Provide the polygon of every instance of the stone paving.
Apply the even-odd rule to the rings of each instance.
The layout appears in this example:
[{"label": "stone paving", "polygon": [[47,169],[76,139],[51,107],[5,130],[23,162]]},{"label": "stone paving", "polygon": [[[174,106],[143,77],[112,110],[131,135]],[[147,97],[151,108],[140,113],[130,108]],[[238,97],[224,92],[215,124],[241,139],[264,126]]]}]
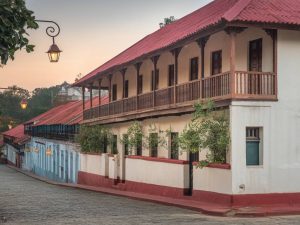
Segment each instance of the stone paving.
[{"label": "stone paving", "polygon": [[54,224],[80,224],[127,225],[149,225],[153,224],[176,225],[221,225],[225,224],[236,225],[248,225],[252,224],[265,225],[296,225],[300,224],[300,216],[261,218],[227,218],[207,216],[191,211],[174,207],[161,205],[98,193],[82,190],[60,187],[47,184],[26,176],[0,164],[0,224],[10,225],[11,224],[47,225]]}]

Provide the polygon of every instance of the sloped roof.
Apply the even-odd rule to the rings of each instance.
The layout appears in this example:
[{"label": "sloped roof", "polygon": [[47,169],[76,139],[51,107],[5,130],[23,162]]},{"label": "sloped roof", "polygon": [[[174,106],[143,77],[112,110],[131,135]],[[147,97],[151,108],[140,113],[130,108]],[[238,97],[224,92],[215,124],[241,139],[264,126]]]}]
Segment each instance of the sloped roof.
[{"label": "sloped roof", "polygon": [[[82,101],[74,101],[63,105],[63,107],[58,107],[51,110],[50,116],[48,113],[46,117],[41,117],[39,122],[35,123],[35,126],[44,125],[55,125],[57,124],[72,125],[80,123],[83,119],[83,112]],[[95,106],[99,105],[99,97],[94,97],[93,100],[93,106]],[[107,104],[108,102],[108,96],[106,96],[101,98],[101,104]],[[85,103],[86,109],[90,109],[90,103],[88,99]]]},{"label": "sloped roof", "polygon": [[117,66],[125,64],[164,48],[169,47],[176,43],[204,30],[209,27],[216,25],[222,22],[248,22],[280,24],[300,25],[300,0],[216,0],[211,3],[174,22],[162,28],[147,36],[118,55],[91,72],[74,84],[72,86],[80,86],[86,81],[94,77],[99,74],[102,74]]},{"label": "sloped roof", "polygon": [[[83,121],[83,112],[82,101],[73,101],[54,108],[45,113],[44,116],[39,117],[34,124],[34,126],[49,125],[54,125],[58,124],[71,125],[77,124]],[[99,97],[94,97],[93,100],[93,107],[99,105]],[[101,104],[107,104],[108,102],[108,96],[105,96],[101,98]],[[89,109],[90,107],[90,101],[88,100],[86,101],[85,102],[85,109]]]},{"label": "sloped roof", "polygon": [[[83,119],[83,112],[82,101],[74,101],[55,107],[44,113],[39,115],[28,121],[12,129],[2,133],[6,137],[13,139],[13,142],[17,144],[22,144],[27,141],[31,137],[24,133],[24,124],[33,124],[34,126],[45,125],[54,125],[59,124],[70,125],[79,124]],[[108,104],[108,96],[104,96],[101,100],[101,104]],[[95,97],[93,100],[93,106],[99,105],[99,97]],[[90,108],[89,100],[85,101],[86,109]]]},{"label": "sloped roof", "polygon": [[14,143],[21,145],[25,143],[26,141],[30,139],[30,137],[24,133],[24,125],[22,124],[16,127],[9,130],[3,133],[4,137],[11,138]]}]

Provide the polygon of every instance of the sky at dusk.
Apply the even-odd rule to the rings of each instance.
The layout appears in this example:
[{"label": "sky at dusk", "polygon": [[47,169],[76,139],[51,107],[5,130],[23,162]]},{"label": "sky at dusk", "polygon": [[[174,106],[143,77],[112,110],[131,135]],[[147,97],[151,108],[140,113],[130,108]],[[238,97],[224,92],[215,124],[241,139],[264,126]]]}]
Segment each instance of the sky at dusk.
[{"label": "sky at dusk", "polygon": [[14,61],[9,61],[7,65],[0,69],[0,87],[4,87],[15,85],[31,90],[38,87],[47,87],[61,83],[65,81],[72,83],[78,74],[85,75],[145,36],[159,29],[159,24],[165,17],[174,16],[178,19],[212,1],[209,0],[108,0],[25,0],[29,9],[35,12],[36,19],[53,20],[57,22],[61,28],[61,34],[56,38],[56,42],[62,51],[61,57],[59,63],[50,63],[45,52],[47,51],[51,43],[51,39],[45,34],[46,24],[41,24],[38,30],[30,31],[30,39],[32,44],[36,45],[35,52],[28,54],[24,51],[17,53]]}]

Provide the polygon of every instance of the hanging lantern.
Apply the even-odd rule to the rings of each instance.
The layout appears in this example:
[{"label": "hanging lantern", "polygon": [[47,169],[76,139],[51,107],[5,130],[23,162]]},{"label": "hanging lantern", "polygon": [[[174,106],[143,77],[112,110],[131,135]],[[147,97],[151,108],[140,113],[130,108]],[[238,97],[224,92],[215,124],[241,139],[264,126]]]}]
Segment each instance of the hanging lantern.
[{"label": "hanging lantern", "polygon": [[52,154],[52,152],[51,148],[48,148],[46,151],[46,155],[49,156],[53,155]]},{"label": "hanging lantern", "polygon": [[49,57],[50,62],[57,62],[59,61],[60,53],[62,52],[59,48],[54,42],[50,47],[48,51],[47,52],[47,53]]},{"label": "hanging lantern", "polygon": [[22,101],[20,103],[21,108],[24,110],[26,109],[28,104],[26,99],[22,99]]}]

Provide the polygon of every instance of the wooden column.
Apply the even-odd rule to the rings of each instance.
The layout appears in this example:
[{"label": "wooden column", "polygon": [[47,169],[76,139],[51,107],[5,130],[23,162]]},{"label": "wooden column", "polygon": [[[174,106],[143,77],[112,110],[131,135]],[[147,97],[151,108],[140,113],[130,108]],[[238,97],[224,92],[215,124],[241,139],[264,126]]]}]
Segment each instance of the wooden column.
[{"label": "wooden column", "polygon": [[82,94],[83,108],[83,112],[85,109],[85,88],[86,87],[82,86]]},{"label": "wooden column", "polygon": [[109,98],[108,111],[110,115],[110,104],[112,100],[111,98],[112,98],[111,90],[112,91],[111,89],[113,88],[111,88],[112,84],[112,74],[110,74],[109,76],[108,74],[109,85],[108,90],[109,88]]},{"label": "wooden column", "polygon": [[99,106],[101,106],[101,89],[102,79],[99,79]]},{"label": "wooden column", "polygon": [[201,38],[197,40],[198,45],[200,49],[201,65],[201,79],[204,79],[205,77],[205,48],[206,44],[209,39],[210,36],[206,36],[206,37]]},{"label": "wooden column", "polygon": [[93,106],[93,94],[92,83],[90,86],[90,110]]},{"label": "wooden column", "polygon": [[240,33],[246,29],[245,27],[227,27],[225,30],[225,31],[230,37],[230,74],[231,72],[230,79],[230,90],[232,97],[233,98],[236,93],[235,86],[235,80],[236,62],[236,36],[239,32]]},{"label": "wooden column", "polygon": [[273,72],[275,75],[274,85],[276,97],[277,97],[278,93],[277,74],[278,66],[278,51],[277,47],[278,41],[278,31],[275,29],[265,29],[265,32],[272,38],[273,42]]},{"label": "wooden column", "polygon": [[122,97],[124,100],[125,96],[125,78],[126,70],[128,69],[125,68],[120,71],[122,75],[122,84],[123,88],[122,91],[123,89],[122,93]]},{"label": "wooden column", "polygon": [[182,47],[178,47],[180,48],[177,48],[171,51],[172,55],[173,53],[174,59],[174,103],[175,105],[177,101],[176,92],[176,87],[178,83],[178,58],[180,53],[182,49]]},{"label": "wooden column", "polygon": [[203,37],[197,40],[197,43],[200,49],[200,53],[201,67],[201,78],[199,78],[201,81],[201,85],[200,98],[203,99],[204,93],[204,86],[205,70],[205,48],[206,44],[209,39],[210,36],[205,36],[207,37]]},{"label": "wooden column", "polygon": [[159,57],[159,55],[152,57],[151,59],[153,63],[154,67],[153,78],[152,82],[153,88],[153,106],[154,108],[156,104],[155,101],[155,96],[156,86],[155,88],[156,84],[156,78],[157,64]]},{"label": "wooden column", "polygon": [[109,76],[108,74],[109,85],[108,89],[109,93],[109,102],[113,101],[112,100],[112,92],[111,94],[112,89],[111,91],[112,87],[111,88],[112,84],[112,74],[110,74]]},{"label": "wooden column", "polygon": [[136,72],[136,110],[140,109],[139,108],[138,100],[139,90],[138,92],[139,88],[139,80],[140,70],[142,63],[140,62],[135,64]]},{"label": "wooden column", "polygon": [[232,96],[234,96],[236,92],[235,91],[235,78],[236,60],[236,34],[235,32],[231,32],[230,35],[230,63],[231,81],[231,92]]}]

